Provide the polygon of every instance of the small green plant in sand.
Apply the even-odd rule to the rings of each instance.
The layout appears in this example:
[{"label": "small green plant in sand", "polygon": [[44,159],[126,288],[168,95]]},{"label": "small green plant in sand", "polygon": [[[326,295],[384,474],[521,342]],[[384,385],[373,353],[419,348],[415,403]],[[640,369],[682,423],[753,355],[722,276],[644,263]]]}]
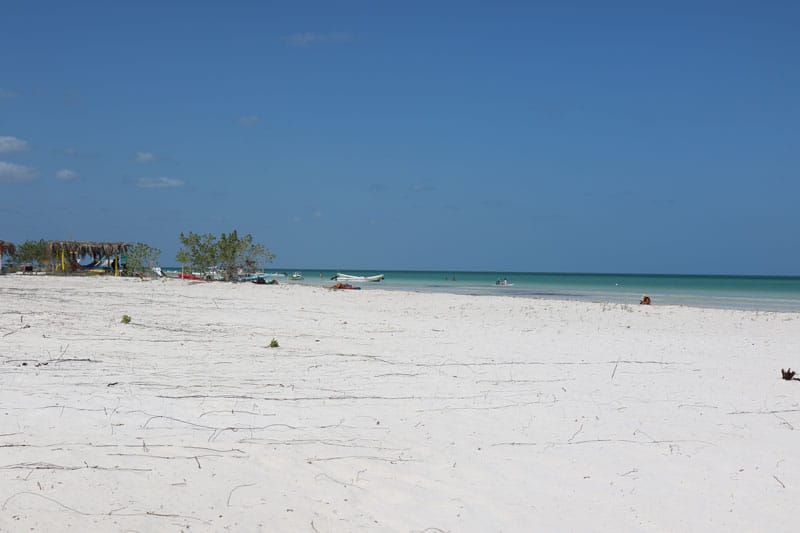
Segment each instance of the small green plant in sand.
[{"label": "small green plant in sand", "polygon": [[278,340],[274,338],[270,341],[269,346],[269,348],[278,348],[279,346]]},{"label": "small green plant in sand", "polygon": [[122,316],[121,323],[125,324],[129,324],[131,321],[131,317],[128,315],[126,314]]}]

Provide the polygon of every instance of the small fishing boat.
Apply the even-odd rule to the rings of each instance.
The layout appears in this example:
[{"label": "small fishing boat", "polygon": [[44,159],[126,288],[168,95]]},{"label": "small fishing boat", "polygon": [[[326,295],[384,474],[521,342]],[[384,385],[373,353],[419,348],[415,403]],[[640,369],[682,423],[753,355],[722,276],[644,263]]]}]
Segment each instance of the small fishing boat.
[{"label": "small fishing boat", "polygon": [[338,273],[330,279],[336,281],[355,282],[379,282],[383,280],[385,276],[381,274],[370,276],[357,276],[340,273]]},{"label": "small fishing boat", "polygon": [[504,280],[499,280],[499,278],[496,282],[496,286],[501,286],[505,287],[508,286],[513,286],[513,283],[508,282],[508,279],[506,278],[502,279]]},{"label": "small fishing boat", "polygon": [[180,279],[199,281],[207,281],[207,279],[196,274],[192,273],[193,274],[185,273],[178,273],[177,276]]},{"label": "small fishing boat", "polygon": [[295,272],[290,276],[290,280],[295,281],[303,280],[304,279],[302,273],[300,272]]},{"label": "small fishing boat", "polygon": [[237,280],[242,282],[247,281],[254,281],[259,278],[267,278],[272,277],[272,274],[256,272],[256,273],[238,276]]},{"label": "small fishing boat", "polygon": [[172,279],[182,279],[200,281],[208,281],[207,278],[202,276],[198,273],[192,273],[170,270],[163,270],[159,267],[154,267],[153,270],[157,277],[160,277]]}]

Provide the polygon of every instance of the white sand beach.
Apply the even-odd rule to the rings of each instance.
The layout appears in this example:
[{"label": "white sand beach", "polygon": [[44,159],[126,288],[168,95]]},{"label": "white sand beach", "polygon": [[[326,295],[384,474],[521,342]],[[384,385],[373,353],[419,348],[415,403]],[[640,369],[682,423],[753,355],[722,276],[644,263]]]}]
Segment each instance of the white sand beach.
[{"label": "white sand beach", "polygon": [[779,369],[800,364],[800,314],[592,303],[489,296],[478,297],[386,291],[337,291],[301,286],[0,275],[0,531],[429,531],[796,531],[800,483],[800,381],[782,381]]}]

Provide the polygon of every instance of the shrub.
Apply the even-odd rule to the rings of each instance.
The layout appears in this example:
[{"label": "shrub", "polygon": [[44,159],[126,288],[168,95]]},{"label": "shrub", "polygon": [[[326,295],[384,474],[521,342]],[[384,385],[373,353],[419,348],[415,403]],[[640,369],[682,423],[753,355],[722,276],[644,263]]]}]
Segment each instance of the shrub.
[{"label": "shrub", "polygon": [[269,346],[271,348],[278,348],[279,346],[278,340],[274,338],[270,341]]},{"label": "shrub", "polygon": [[254,243],[252,235],[248,234],[240,237],[235,229],[229,234],[221,233],[218,240],[212,233],[202,235],[191,232],[187,234],[181,233],[179,237],[182,247],[176,255],[176,260],[183,265],[188,265],[194,270],[205,272],[215,269],[222,273],[227,281],[231,281],[240,269],[246,272],[253,272],[262,262],[271,262],[275,257],[270,250],[260,244]]},{"label": "shrub", "polygon": [[129,275],[142,274],[150,276],[153,275],[152,268],[157,265],[161,250],[144,243],[137,243],[130,247],[126,254],[126,270]]},{"label": "shrub", "polygon": [[131,322],[131,318],[128,314],[122,316],[121,323],[125,324],[129,324]]}]

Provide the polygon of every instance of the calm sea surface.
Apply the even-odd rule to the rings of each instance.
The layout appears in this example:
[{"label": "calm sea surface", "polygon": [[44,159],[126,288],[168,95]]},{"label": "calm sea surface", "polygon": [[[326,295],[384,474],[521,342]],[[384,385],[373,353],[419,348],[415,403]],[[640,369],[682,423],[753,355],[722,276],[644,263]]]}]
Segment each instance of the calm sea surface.
[{"label": "calm sea surface", "polygon": [[[642,295],[649,294],[654,305],[665,304],[771,311],[787,311],[800,312],[800,277],[655,275],[619,274],[572,274],[507,272],[344,270],[346,274],[361,275],[385,274],[384,281],[377,283],[361,283],[363,290],[400,290],[424,292],[441,292],[472,295],[497,294],[531,298],[566,299],[599,302],[628,303],[637,304]],[[287,274],[297,271],[303,273],[304,279],[300,281],[289,281],[288,277],[277,277],[280,283],[296,283],[319,286],[330,286],[333,282],[329,279],[337,272],[328,270],[300,269],[278,271]],[[496,281],[507,279],[510,286],[497,286]]]}]

